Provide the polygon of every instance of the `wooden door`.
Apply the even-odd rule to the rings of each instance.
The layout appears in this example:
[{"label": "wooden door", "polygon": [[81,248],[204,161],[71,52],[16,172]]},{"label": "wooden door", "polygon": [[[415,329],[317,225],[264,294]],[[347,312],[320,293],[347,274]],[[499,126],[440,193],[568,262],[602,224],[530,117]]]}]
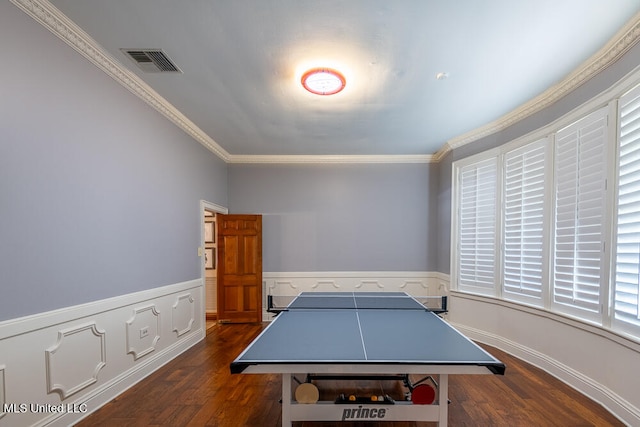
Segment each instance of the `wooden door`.
[{"label": "wooden door", "polygon": [[217,241],[218,259],[218,285],[217,312],[219,322],[248,323],[262,321],[262,217],[258,215],[227,215],[217,214],[218,237]]}]

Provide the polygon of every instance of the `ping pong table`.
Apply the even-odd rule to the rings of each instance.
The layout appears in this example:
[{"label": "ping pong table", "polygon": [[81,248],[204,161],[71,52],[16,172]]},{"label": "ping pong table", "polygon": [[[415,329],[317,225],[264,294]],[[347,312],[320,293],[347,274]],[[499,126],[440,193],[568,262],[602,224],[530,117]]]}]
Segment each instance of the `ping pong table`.
[{"label": "ping pong table", "polygon": [[[294,299],[230,365],[231,373],[277,373],[282,375],[282,426],[290,426],[293,421],[437,421],[439,426],[446,426],[448,414],[448,374],[504,374],[505,365],[466,337],[414,298],[402,292],[303,292]],[[297,375],[306,375],[310,379],[343,378],[405,378],[414,374],[436,376],[437,398],[430,404],[417,404],[410,401],[382,398],[365,402],[361,398],[331,401],[301,400],[291,392]]]}]

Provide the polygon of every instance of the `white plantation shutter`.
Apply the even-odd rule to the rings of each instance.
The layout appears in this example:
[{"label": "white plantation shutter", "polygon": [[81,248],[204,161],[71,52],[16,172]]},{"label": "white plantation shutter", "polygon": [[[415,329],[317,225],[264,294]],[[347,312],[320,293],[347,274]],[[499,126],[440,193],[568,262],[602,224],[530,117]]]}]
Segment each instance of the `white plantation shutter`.
[{"label": "white plantation shutter", "polygon": [[542,304],[543,268],[545,175],[549,175],[545,168],[546,140],[542,140],[504,154],[504,191],[503,272],[503,296],[508,299],[514,299],[540,305]]},{"label": "white plantation shutter", "polygon": [[607,107],[588,116],[556,134],[555,155],[555,210],[554,257],[552,299],[558,310],[594,320],[600,319],[603,248],[605,210],[607,125]]},{"label": "white plantation shutter", "polygon": [[624,330],[629,326],[640,327],[640,303],[639,299],[640,289],[640,88],[621,98],[619,106],[620,131],[619,141],[618,186],[617,222],[617,233],[614,296],[614,322],[620,322]]},{"label": "white plantation shutter", "polygon": [[496,208],[497,186],[497,159],[495,157],[459,168],[459,200],[458,237],[458,264],[457,269],[458,289],[478,293],[493,294],[495,289],[496,269]]},{"label": "white plantation shutter", "polygon": [[[523,145],[520,140],[453,162],[452,199],[452,286],[459,291],[490,296],[541,307],[552,312],[565,314],[640,338],[640,85],[617,100],[540,140]],[[615,118],[618,135],[609,124],[609,115]],[[615,184],[608,186],[607,177]]]}]

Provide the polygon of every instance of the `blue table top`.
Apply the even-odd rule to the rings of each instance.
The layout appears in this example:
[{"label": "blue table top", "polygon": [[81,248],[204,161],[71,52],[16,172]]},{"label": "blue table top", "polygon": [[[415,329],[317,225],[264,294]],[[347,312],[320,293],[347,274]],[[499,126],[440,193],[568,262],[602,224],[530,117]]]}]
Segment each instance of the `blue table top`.
[{"label": "blue table top", "polygon": [[435,314],[427,310],[417,301],[403,293],[385,293],[382,299],[378,293],[360,293],[356,295],[333,293],[302,293],[289,306],[289,310],[282,312],[245,350],[231,365],[231,372],[242,372],[248,365],[263,364],[375,364],[478,365],[486,366],[495,373],[504,373],[504,365],[455,329]]}]

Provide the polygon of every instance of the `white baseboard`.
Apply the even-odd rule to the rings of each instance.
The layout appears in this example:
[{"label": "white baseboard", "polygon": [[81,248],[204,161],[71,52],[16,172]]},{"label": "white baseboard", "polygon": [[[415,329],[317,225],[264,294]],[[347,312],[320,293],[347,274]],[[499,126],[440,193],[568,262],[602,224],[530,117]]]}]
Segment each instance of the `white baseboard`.
[{"label": "white baseboard", "polygon": [[204,292],[202,280],[194,280],[17,319],[0,323],[0,427],[41,426],[67,426],[73,424],[99,408],[204,338],[205,334],[203,303]]},{"label": "white baseboard", "polygon": [[471,339],[500,349],[543,370],[562,381],[586,396],[601,404],[622,421],[631,425],[640,425],[640,411],[629,402],[608,388],[567,365],[544,354],[505,338],[463,325],[452,323],[454,327]]},{"label": "white baseboard", "polygon": [[[534,330],[546,324],[539,324],[541,316],[532,315],[526,310],[519,311],[515,308],[505,309],[495,305],[488,307],[477,300],[473,309],[473,300],[465,301],[464,311],[474,310],[475,314],[471,315],[456,313],[456,308],[461,309],[459,295],[451,304],[450,319],[480,319],[485,317],[485,310],[499,311],[500,322],[489,322],[480,329],[469,325],[473,320],[467,321],[463,324],[455,321],[449,323],[471,339],[500,349],[524,361],[545,371],[601,405],[627,425],[640,425],[640,409],[620,394],[628,393],[628,389],[635,387],[627,378],[620,382],[615,379],[620,375],[614,371],[622,369],[630,373],[634,372],[635,367],[627,366],[619,366],[613,370],[605,365],[621,365],[614,360],[619,355],[632,359],[638,356],[632,348],[619,345],[615,339],[605,339],[595,334],[591,335],[587,328],[568,327],[565,323],[558,322],[554,328],[554,337],[541,342],[552,351],[546,354],[528,346],[525,342],[539,343],[540,331]],[[521,323],[515,336],[522,337],[522,342],[507,338],[498,332],[490,332],[483,328],[491,323],[496,330],[512,331],[514,322]],[[604,385],[592,376],[579,371],[577,365],[586,372],[611,371],[609,376],[604,375],[611,385]],[[558,340],[568,343],[574,342],[572,351],[562,350],[563,346],[554,344]],[[576,361],[576,366],[570,366],[559,359]],[[481,319],[473,324],[482,323]],[[542,317],[546,323],[548,317]],[[607,356],[612,359],[607,362]]]}]

